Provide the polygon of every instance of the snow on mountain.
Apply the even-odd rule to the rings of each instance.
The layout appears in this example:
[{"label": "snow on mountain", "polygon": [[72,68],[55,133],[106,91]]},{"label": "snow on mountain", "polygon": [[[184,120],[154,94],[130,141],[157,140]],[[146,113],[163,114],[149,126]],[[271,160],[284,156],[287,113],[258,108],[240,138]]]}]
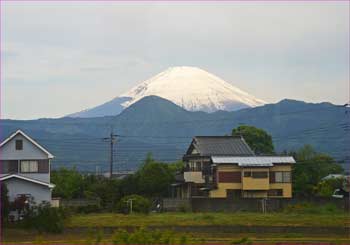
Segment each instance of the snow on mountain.
[{"label": "snow on mountain", "polygon": [[218,77],[199,68],[181,66],[183,67],[172,67],[145,81],[139,84],[127,92],[106,103],[91,109],[69,115],[72,117],[88,117],[108,115],[116,115],[120,113],[122,109],[128,107],[134,103],[147,96],[158,96],[171,101],[189,111],[198,111],[213,112],[219,110],[232,111],[244,108],[259,106],[265,104],[265,102],[241,90],[226,82]]}]

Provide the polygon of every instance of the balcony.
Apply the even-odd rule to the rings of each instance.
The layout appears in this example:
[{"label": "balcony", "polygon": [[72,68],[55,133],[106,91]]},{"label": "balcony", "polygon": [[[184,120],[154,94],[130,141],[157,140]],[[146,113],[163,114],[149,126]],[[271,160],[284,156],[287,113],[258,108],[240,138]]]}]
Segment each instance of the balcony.
[{"label": "balcony", "polygon": [[202,171],[186,171],[182,174],[184,174],[184,178],[185,182],[200,183],[205,183],[205,181],[202,174]]}]

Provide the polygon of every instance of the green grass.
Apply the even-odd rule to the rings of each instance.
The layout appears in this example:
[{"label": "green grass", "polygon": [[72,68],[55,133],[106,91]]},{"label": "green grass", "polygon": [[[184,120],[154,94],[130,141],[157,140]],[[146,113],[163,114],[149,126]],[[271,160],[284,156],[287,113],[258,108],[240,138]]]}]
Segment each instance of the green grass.
[{"label": "green grass", "polygon": [[315,214],[285,213],[270,213],[266,214],[256,213],[154,213],[147,215],[137,214],[127,215],[112,213],[97,213],[99,214],[75,215],[67,222],[67,227],[118,227],[135,226],[139,227],[158,226],[196,226],[219,225],[271,226],[304,226],[327,227],[342,227],[349,226],[349,215],[345,213],[329,214]]},{"label": "green grass", "polygon": [[[248,226],[270,226],[319,227],[345,227],[350,225],[350,219],[348,213],[329,213],[325,214],[299,213],[267,213],[269,214],[241,212],[242,213],[152,213],[148,215],[137,214],[127,215],[112,213],[104,213],[73,215],[67,223],[65,227],[74,229],[69,229],[63,234],[49,234],[45,233],[41,234],[33,230],[23,230],[7,227],[4,231],[4,242],[20,243],[73,244],[96,244],[98,240],[103,244],[111,244],[113,240],[113,233],[100,233],[103,227],[114,227],[113,230],[128,229],[128,227],[160,227],[166,233],[167,231],[176,232],[174,236],[179,244],[181,236],[187,239],[188,244],[213,243],[234,244],[232,243],[248,242],[270,244],[284,242],[299,244],[302,243],[321,243],[319,242],[350,244],[349,236],[343,234],[309,233],[304,233],[303,230],[294,233],[278,232],[272,233],[262,232],[238,233],[221,231],[219,226],[239,225]],[[197,226],[193,231],[188,230],[184,231],[172,231],[172,227]],[[203,226],[217,226],[212,233],[197,228]]]}]

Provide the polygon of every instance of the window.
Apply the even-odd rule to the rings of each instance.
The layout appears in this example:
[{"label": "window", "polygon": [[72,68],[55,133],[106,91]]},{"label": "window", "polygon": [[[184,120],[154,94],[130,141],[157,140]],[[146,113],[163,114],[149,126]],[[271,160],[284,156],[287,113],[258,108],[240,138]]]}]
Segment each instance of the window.
[{"label": "window", "polygon": [[284,172],[275,172],[275,182],[278,183],[282,183],[283,181],[283,174],[282,173]]},{"label": "window", "polygon": [[218,172],[219,178],[219,182],[222,183],[241,183],[241,172],[237,172],[239,171],[235,172]]},{"label": "window", "polygon": [[251,172],[244,172],[244,177],[251,177]]},{"label": "window", "polygon": [[291,181],[291,172],[283,172],[283,182],[286,183],[290,183]]},{"label": "window", "polygon": [[262,171],[253,171],[249,172],[248,171],[244,172],[244,177],[260,178],[267,178],[268,176],[268,172]]},{"label": "window", "polygon": [[252,177],[255,178],[267,178],[268,177],[268,173],[266,172],[252,172]]},{"label": "window", "polygon": [[15,142],[15,146],[16,150],[22,150],[23,148],[23,140],[16,140]]},{"label": "window", "polygon": [[268,190],[268,196],[283,196],[283,190],[281,189],[270,189],[272,190]]},{"label": "window", "polygon": [[18,173],[18,161],[16,160],[1,160],[0,163],[0,173],[3,174]]},{"label": "window", "polygon": [[38,172],[38,162],[36,161],[31,160],[29,161],[25,160],[27,161],[21,161],[21,165],[20,168],[22,173],[33,173]]},{"label": "window", "polygon": [[291,181],[291,172],[283,171],[285,172],[274,172],[275,178],[275,183],[290,183]]}]

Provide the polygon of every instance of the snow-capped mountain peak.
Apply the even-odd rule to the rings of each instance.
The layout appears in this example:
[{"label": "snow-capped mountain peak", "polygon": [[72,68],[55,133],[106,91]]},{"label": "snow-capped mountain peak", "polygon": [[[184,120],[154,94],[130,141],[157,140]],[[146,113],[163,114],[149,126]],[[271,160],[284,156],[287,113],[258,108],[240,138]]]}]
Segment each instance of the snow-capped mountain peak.
[{"label": "snow-capped mountain peak", "polygon": [[132,99],[122,104],[123,106],[127,107],[146,96],[154,95],[165,98],[186,109],[192,111],[204,111],[211,112],[219,110],[229,110],[229,111],[246,107],[254,107],[264,104],[265,102],[254,97],[228,83],[216,76],[196,67],[180,66],[182,67],[172,67],[145,81],[120,96],[121,97],[130,97]]},{"label": "snow-capped mountain peak", "polygon": [[[137,85],[127,92],[104,104],[97,107],[70,115],[73,117],[90,117],[94,114],[99,116],[104,115],[116,115],[120,113],[121,109],[129,106],[147,96],[158,96],[167,99],[189,111],[200,111],[213,112],[219,110],[233,111],[244,108],[260,106],[266,103],[262,100],[258,99],[226,82],[218,77],[199,68],[184,66],[179,67],[172,67],[145,81]],[[113,107],[116,108],[113,112]]]}]

